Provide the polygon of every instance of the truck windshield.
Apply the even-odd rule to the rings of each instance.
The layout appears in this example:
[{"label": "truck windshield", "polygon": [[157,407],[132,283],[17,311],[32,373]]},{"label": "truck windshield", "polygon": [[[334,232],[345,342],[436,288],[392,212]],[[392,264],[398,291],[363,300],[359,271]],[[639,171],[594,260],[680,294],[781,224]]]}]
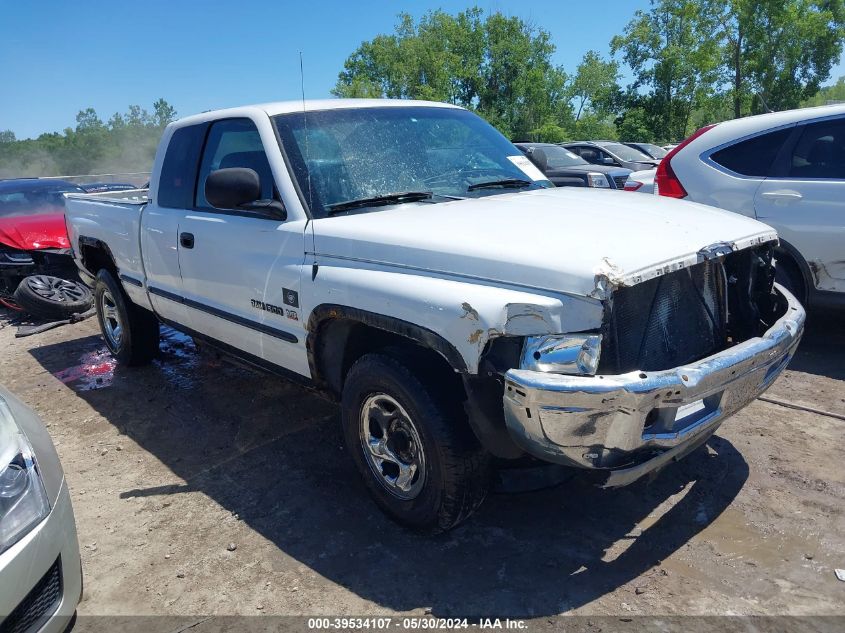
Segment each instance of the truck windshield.
[{"label": "truck windshield", "polygon": [[[476,115],[463,109],[413,106],[346,108],[284,114],[273,118],[293,172],[315,217],[327,217],[336,208],[375,211],[383,209],[385,204],[366,205],[367,200],[395,197],[399,202],[420,202],[424,204],[462,197],[478,197],[522,190],[550,187],[551,183],[500,133]],[[428,196],[396,197],[399,192],[432,193]]]}]

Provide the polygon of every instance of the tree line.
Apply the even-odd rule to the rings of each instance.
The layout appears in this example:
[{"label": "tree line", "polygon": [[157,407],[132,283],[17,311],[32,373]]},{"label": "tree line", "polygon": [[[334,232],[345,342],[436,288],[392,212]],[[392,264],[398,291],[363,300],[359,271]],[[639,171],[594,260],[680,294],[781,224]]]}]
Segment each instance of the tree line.
[{"label": "tree line", "polygon": [[[556,48],[547,31],[525,20],[475,8],[453,15],[434,10],[415,22],[409,14],[401,14],[394,32],[364,42],[347,58],[333,92],[336,96],[417,98],[452,102],[475,110],[514,140],[558,141],[576,138],[612,138],[664,142],[681,140],[699,125],[747,115],[798,107],[814,97],[840,57],[845,39],[845,0],[652,0],[650,10],[636,12],[622,33],[611,39],[606,55],[591,49],[572,73],[551,62]],[[624,64],[633,79],[626,85],[620,84]]]},{"label": "tree line", "polygon": [[93,108],[87,108],[76,115],[76,128],[67,128],[62,132],[45,133],[34,139],[17,140],[11,131],[0,131],[0,178],[92,174],[149,171],[163,128],[177,117],[175,109],[164,99],[159,99],[153,103],[151,112],[138,105],[130,105],[125,113],[115,113],[104,123]]},{"label": "tree line", "polygon": [[[531,22],[474,7],[454,15],[434,10],[415,21],[409,14],[400,14],[394,32],[365,41],[347,58],[332,93],[339,97],[414,98],[454,103],[476,111],[513,140],[550,141],[597,138],[661,142],[678,141],[703,124],[747,115],[845,100],[845,77],[832,87],[820,88],[839,59],[845,42],[845,0],[652,0],[649,10],[636,11],[622,33],[612,38],[605,53],[590,49],[570,72],[552,62],[556,47],[549,33]],[[135,105],[103,122],[92,107],[77,113],[77,127],[18,141],[11,131],[0,131],[0,177],[58,175],[149,170],[162,129],[177,116],[174,108],[160,98],[149,111]],[[623,67],[632,79],[623,86]]]}]

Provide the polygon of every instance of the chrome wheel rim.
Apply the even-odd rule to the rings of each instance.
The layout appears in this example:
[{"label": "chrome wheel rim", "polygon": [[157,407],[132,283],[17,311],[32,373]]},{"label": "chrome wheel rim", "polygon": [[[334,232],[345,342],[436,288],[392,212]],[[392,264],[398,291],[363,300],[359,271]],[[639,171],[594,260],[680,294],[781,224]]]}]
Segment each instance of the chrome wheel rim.
[{"label": "chrome wheel rim", "polygon": [[413,499],[419,495],[425,483],[426,473],[425,456],[419,434],[411,418],[403,407],[392,397],[386,394],[380,393],[369,396],[363,403],[360,415],[359,434],[364,457],[376,480],[392,495],[403,500]]},{"label": "chrome wheel rim", "polygon": [[106,290],[102,293],[100,301],[100,309],[102,317],[103,328],[103,332],[109,344],[113,349],[117,349],[120,344],[122,336],[122,324],[115,301],[110,291]]},{"label": "chrome wheel rim", "polygon": [[74,282],[51,276],[45,275],[36,275],[28,278],[26,283],[32,292],[41,297],[53,301],[66,303],[79,301],[84,298],[85,294],[84,289]]}]

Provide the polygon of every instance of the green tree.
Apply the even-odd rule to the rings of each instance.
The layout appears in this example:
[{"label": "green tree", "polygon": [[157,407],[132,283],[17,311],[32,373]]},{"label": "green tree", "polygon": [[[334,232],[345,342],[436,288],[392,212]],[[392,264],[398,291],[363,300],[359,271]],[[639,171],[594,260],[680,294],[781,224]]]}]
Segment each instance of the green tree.
[{"label": "green tree", "polygon": [[148,112],[139,105],[130,105],[128,110],[124,118],[127,126],[131,128],[141,128],[151,124],[152,120]]},{"label": "green tree", "polygon": [[0,143],[11,143],[16,141],[16,137],[13,131],[9,130],[0,131]]},{"label": "green tree", "polygon": [[163,128],[176,119],[176,110],[166,101],[162,98],[161,98],[154,102],[153,107],[154,111],[152,116],[152,120],[154,127]]},{"label": "green tree", "polygon": [[[840,77],[834,85],[824,87],[819,90],[814,96],[807,99],[801,103],[801,107],[808,107],[826,105],[830,103],[845,103],[845,77]],[[0,132],[0,137],[3,135]]]},{"label": "green tree", "polygon": [[110,130],[116,130],[124,128],[126,124],[122,114],[116,111],[109,120],[107,124]]},{"label": "green tree", "polygon": [[642,142],[650,142],[656,140],[652,135],[652,130],[653,126],[647,112],[644,108],[635,106],[626,110],[622,116],[616,122],[616,126],[619,139],[623,141]]},{"label": "green tree", "polygon": [[94,130],[103,128],[103,123],[93,108],[87,108],[87,109],[79,111],[76,117],[77,126],[76,131]]},{"label": "green tree", "polygon": [[635,79],[629,88],[628,100],[638,101],[648,114],[640,119],[649,121],[653,138],[679,139],[688,135],[691,113],[714,94],[719,85],[721,53],[718,42],[712,35],[716,28],[716,20],[708,12],[702,0],[653,0],[650,11],[637,11],[622,35],[612,38],[611,47],[612,54],[619,54],[633,71]]},{"label": "green tree", "polygon": [[579,121],[585,108],[600,111],[605,110],[607,105],[611,101],[611,96],[618,87],[617,82],[619,78],[618,62],[612,61],[605,61],[595,50],[586,52],[582,61],[578,66],[570,88],[571,96],[575,103],[575,122]]},{"label": "green tree", "polygon": [[347,97],[369,96],[424,99],[454,103],[475,110],[511,138],[526,138],[548,124],[560,126],[571,119],[566,74],[550,60],[555,50],[548,33],[517,18],[495,13],[487,15],[478,7],[453,15],[438,11],[428,13],[416,23],[409,14],[401,14],[393,35],[380,35],[363,43],[347,58],[333,92],[336,96]]},{"label": "green tree", "polygon": [[831,68],[840,58],[845,37],[845,0],[705,0],[706,11],[719,22],[714,36],[723,47],[723,61],[733,103],[733,117],[739,117],[749,112],[755,113],[793,108],[817,92],[821,83],[829,78]]}]

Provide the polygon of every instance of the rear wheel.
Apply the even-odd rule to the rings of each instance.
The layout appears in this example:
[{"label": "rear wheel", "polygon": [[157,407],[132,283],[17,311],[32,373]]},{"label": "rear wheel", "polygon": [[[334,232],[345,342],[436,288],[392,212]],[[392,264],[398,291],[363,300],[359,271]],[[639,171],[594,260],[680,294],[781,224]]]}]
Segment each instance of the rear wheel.
[{"label": "rear wheel", "polygon": [[434,533],[448,530],[467,518],[484,500],[490,481],[490,459],[471,432],[458,399],[447,395],[448,389],[436,388],[434,381],[426,380],[420,367],[386,353],[364,355],[349,370],[344,384],[342,402],[342,421],[346,446],[371,495],[382,510],[399,523],[424,532]]},{"label": "rear wheel", "polygon": [[82,283],[48,275],[31,275],[22,280],[15,291],[14,296],[15,302],[32,315],[46,319],[66,319],[75,314],[84,313],[91,308],[93,300],[91,291]]},{"label": "rear wheel", "polygon": [[94,292],[97,316],[104,339],[110,351],[119,362],[128,365],[142,365],[152,360],[158,352],[159,338],[159,322],[153,314],[131,303],[114,277],[109,271],[103,269],[97,274]]}]

